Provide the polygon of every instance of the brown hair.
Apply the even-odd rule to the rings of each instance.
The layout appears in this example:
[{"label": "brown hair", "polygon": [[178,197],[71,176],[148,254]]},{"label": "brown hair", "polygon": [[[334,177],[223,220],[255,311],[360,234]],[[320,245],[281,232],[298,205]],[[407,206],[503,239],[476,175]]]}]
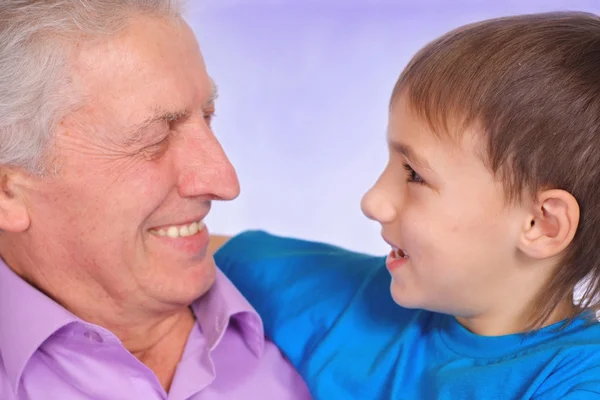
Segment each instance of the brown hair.
[{"label": "brown hair", "polygon": [[558,305],[566,299],[573,299],[573,289],[578,282],[587,277],[589,281],[579,311],[598,311],[600,306],[600,20],[596,15],[574,12],[558,12],[500,18],[467,25],[450,32],[429,44],[416,54],[402,73],[393,91],[391,104],[405,91],[414,110],[438,133],[450,134],[449,124],[458,123],[458,133],[473,126],[484,132],[485,160],[490,170],[503,182],[509,201],[518,201],[525,192],[534,193],[541,189],[558,188],[569,192],[577,199],[580,209],[580,223],[573,241],[566,251],[561,264],[535,301],[530,328],[540,327]]}]

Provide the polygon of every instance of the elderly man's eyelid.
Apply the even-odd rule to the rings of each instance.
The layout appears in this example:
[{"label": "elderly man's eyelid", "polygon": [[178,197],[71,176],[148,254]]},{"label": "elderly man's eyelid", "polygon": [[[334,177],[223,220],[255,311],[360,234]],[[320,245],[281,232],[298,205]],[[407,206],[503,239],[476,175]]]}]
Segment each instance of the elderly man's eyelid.
[{"label": "elderly man's eyelid", "polygon": [[[176,123],[186,119],[191,115],[187,110],[180,110],[182,111],[160,112],[154,113],[152,117],[147,118],[144,122],[140,123],[137,128],[134,128],[132,133],[127,136],[124,142],[126,146],[131,146],[143,140],[145,132],[150,128],[158,123],[165,122],[168,124]],[[218,92],[216,87],[213,83],[210,96],[204,104],[201,111],[203,115],[210,114],[212,117],[215,113],[215,101],[218,96]]]},{"label": "elderly man's eyelid", "polygon": [[186,111],[178,111],[176,112],[165,112],[148,118],[136,127],[131,134],[127,136],[124,142],[126,146],[131,146],[143,141],[146,134],[149,129],[158,124],[163,123],[170,124],[178,121],[186,117],[190,114]]},{"label": "elderly man's eyelid", "polygon": [[213,113],[215,110],[215,105],[214,101],[211,101],[207,103],[202,107],[202,111],[205,113]]}]

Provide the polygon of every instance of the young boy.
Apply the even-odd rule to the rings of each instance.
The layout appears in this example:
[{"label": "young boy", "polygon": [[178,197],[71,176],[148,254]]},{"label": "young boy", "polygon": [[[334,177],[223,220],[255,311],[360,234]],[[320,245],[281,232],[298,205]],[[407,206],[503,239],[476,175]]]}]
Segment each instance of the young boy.
[{"label": "young boy", "polygon": [[[503,18],[472,24],[450,32],[422,49],[405,68],[392,93],[388,132],[389,164],[362,202],[363,213],[382,224],[382,237],[393,248],[386,259],[359,254],[324,244],[277,237],[263,232],[247,232],[232,239],[215,255],[217,263],[262,315],[266,332],[298,368],[317,399],[600,399],[600,326],[593,313],[599,309],[600,279],[600,18],[583,13],[554,13]],[[574,304],[573,292],[577,282],[588,281],[582,302]],[[391,299],[387,290],[391,274]]]}]

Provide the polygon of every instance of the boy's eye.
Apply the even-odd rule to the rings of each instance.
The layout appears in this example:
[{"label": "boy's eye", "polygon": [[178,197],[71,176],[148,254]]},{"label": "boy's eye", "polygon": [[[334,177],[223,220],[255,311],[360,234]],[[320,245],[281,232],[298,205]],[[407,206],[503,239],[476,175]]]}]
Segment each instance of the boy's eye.
[{"label": "boy's eye", "polygon": [[407,178],[407,182],[412,183],[425,184],[424,180],[422,179],[410,165],[406,163],[404,163],[404,168],[407,172],[408,174]]}]

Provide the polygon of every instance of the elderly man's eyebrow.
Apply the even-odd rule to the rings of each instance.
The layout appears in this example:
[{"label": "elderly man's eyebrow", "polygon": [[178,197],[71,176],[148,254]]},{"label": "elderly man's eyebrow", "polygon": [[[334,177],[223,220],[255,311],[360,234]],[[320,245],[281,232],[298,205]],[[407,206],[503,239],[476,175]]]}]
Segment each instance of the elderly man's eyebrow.
[{"label": "elderly man's eyebrow", "polygon": [[401,154],[405,156],[406,158],[414,167],[423,169],[432,170],[432,169],[428,162],[423,158],[416,153],[411,146],[398,142],[393,141],[389,141],[389,146],[396,151]]},{"label": "elderly man's eyebrow", "polygon": [[[174,111],[154,110],[149,117],[139,124],[131,129],[124,143],[126,146],[130,146],[141,141],[144,133],[149,127],[159,122],[169,122],[176,121],[189,115],[187,110]],[[214,103],[218,96],[218,90],[214,81],[210,78],[211,93],[203,105],[203,110],[214,107]]]},{"label": "elderly man's eyebrow", "polygon": [[124,140],[125,145],[129,146],[141,141],[146,130],[153,125],[160,122],[169,122],[178,120],[188,115],[187,110],[175,111],[154,110],[151,115],[139,124],[132,128],[125,141]]},{"label": "elderly man's eyebrow", "polygon": [[205,108],[214,105],[214,103],[218,97],[218,90],[217,86],[212,78],[210,80],[211,91],[210,95],[204,105]]}]

